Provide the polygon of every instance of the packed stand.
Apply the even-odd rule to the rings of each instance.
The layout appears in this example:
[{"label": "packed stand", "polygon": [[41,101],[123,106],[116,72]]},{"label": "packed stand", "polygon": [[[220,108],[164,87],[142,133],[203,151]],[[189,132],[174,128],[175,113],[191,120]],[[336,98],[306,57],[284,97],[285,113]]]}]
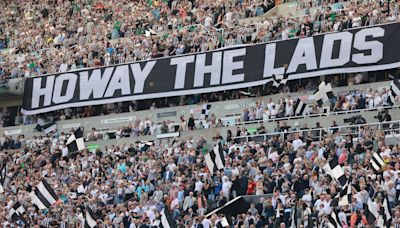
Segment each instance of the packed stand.
[{"label": "packed stand", "polygon": [[[332,132],[327,128],[321,141],[310,136],[297,133],[272,137],[263,142],[235,143],[232,139],[219,136],[213,141],[206,141],[203,137],[196,141],[190,138],[159,141],[154,144],[141,146],[137,143],[110,146],[91,152],[85,150],[78,153],[71,153],[65,145],[66,136],[56,133],[49,140],[39,139],[29,144],[22,137],[17,141],[20,149],[3,151],[0,155],[7,165],[6,179],[3,185],[6,193],[0,194],[0,220],[3,226],[12,223],[7,217],[13,204],[19,202],[25,207],[27,218],[32,225],[77,227],[84,222],[83,212],[88,206],[93,210],[101,227],[147,227],[156,224],[164,207],[169,207],[172,219],[181,227],[197,227],[199,223],[206,227],[213,227],[219,219],[216,215],[206,218],[205,215],[214,209],[223,206],[230,200],[241,195],[264,195],[259,202],[252,204],[247,212],[230,218],[232,227],[290,227],[294,212],[296,212],[297,224],[305,226],[314,218],[321,224],[326,223],[333,209],[337,209],[339,222],[349,227],[365,227],[367,223],[363,215],[368,198],[372,199],[378,212],[385,196],[393,212],[392,225],[399,225],[400,213],[398,208],[400,179],[399,172],[399,145],[391,146],[385,144],[385,134],[378,130],[373,130],[366,127],[355,133],[342,136],[339,131]],[[352,187],[351,201],[345,206],[335,207],[330,204],[340,190],[338,183],[321,169],[333,157],[337,158],[347,178],[351,181]],[[55,190],[60,199],[47,210],[39,210],[29,201],[28,194],[44,178]],[[210,174],[205,163],[204,156],[218,142],[223,143],[224,169]],[[375,174],[368,163],[374,151],[379,153],[386,163],[382,176]]]},{"label": "packed stand", "polygon": [[[329,106],[330,112],[341,112],[364,109],[377,109],[392,106],[389,99],[389,87],[380,90],[370,88],[366,91],[361,91],[357,90],[353,91],[342,91],[331,99],[327,105]],[[260,120],[266,120],[291,117],[295,116],[294,110],[295,102],[294,97],[287,95],[274,102],[272,98],[265,101],[256,102],[254,107],[244,109],[242,114],[241,121],[244,122]],[[310,103],[309,115],[322,114],[325,112],[324,107],[320,107],[314,103]]]},{"label": "packed stand", "polygon": [[[136,101],[113,103],[104,105],[70,108],[32,116],[24,115],[22,113],[0,112],[0,121],[3,127],[36,124],[39,118],[43,118],[54,121],[85,118],[89,117],[131,112],[146,110],[155,110],[160,108],[181,106],[207,103],[212,102],[241,99],[250,97],[246,93],[242,93],[247,89],[241,90],[234,90],[204,94],[197,94],[185,96]],[[340,94],[330,103],[330,111],[342,111],[366,108],[374,108],[387,105],[382,101],[387,99],[388,87],[385,91],[369,91],[366,93],[363,91],[349,91],[349,93],[344,92]],[[278,93],[287,94],[296,92],[303,93],[310,93],[318,87],[319,80],[317,77],[305,80],[294,80],[290,81],[280,90],[268,85],[248,88],[251,97],[259,97]],[[390,71],[375,72],[351,74],[344,76],[333,75],[324,77],[332,84],[332,87],[337,87],[376,82],[376,79],[380,81],[390,80],[389,75],[399,75],[398,68]],[[274,109],[271,108],[270,101],[260,101],[259,107],[249,107],[248,112],[258,112],[256,120],[262,119],[270,119],[290,116],[291,111],[286,109],[286,101],[290,100],[293,107],[293,98],[289,96],[279,100],[271,102],[276,105]],[[324,110],[312,104],[310,114],[318,114]],[[207,128],[207,124],[204,121],[196,123],[197,128]],[[247,118],[243,115],[238,123],[251,119],[249,114]],[[377,98],[376,102],[367,102],[372,100],[372,96]],[[218,119],[222,117],[217,117],[213,126],[219,123]],[[183,118],[188,122],[189,116]],[[350,100],[353,105],[347,106]],[[178,122],[175,125],[181,124],[182,120]],[[362,99],[356,99],[362,95]],[[337,101],[339,101],[339,105],[336,105]],[[366,102],[365,106],[361,103]],[[360,103],[358,106],[353,104]],[[203,126],[197,125],[202,123]]]},{"label": "packed stand", "polygon": [[[239,19],[262,15],[275,5],[272,1],[238,1],[234,0],[224,1],[154,0],[132,2],[127,0],[119,1],[94,0],[90,1],[69,1],[42,0],[38,1],[23,1],[1,2],[2,12],[0,23],[0,49],[7,49],[0,61],[10,63],[2,66],[0,72],[12,78],[59,72],[88,67],[95,67],[158,57],[166,55],[172,55],[216,48],[218,39],[222,38],[222,33],[215,30],[220,28],[231,27],[238,23]],[[189,48],[189,42],[194,36],[201,38],[196,43],[192,43]],[[207,37],[208,30],[213,30]]]},{"label": "packed stand", "polygon": [[342,31],[346,29],[398,21],[399,17],[399,3],[376,1],[369,2],[353,1],[346,4],[344,9],[334,12],[329,6],[325,6],[315,14],[309,15],[309,10],[305,12],[306,16],[295,18],[274,17],[242,26],[236,26],[239,19],[262,15],[274,6],[274,1],[231,1],[218,2],[206,0],[200,1],[140,1],[134,4],[127,1],[80,1],[72,3],[68,1],[42,0],[27,3],[18,1],[3,4],[3,16],[0,22],[3,26],[0,30],[0,49],[6,49],[0,56],[0,62],[7,63],[0,66],[0,74],[8,78],[24,77],[73,70],[88,67],[96,67],[140,60],[213,50],[218,48],[242,44],[248,44],[299,37],[307,37],[326,32]]},{"label": "packed stand", "polygon": [[[232,134],[236,137],[270,133],[265,130],[264,124],[273,121],[277,123],[274,132],[279,132],[295,130],[302,126],[287,126],[285,120],[289,118],[297,117],[294,112],[295,101],[291,95],[285,95],[275,102],[271,97],[267,100],[257,100],[254,107],[245,108],[240,115],[236,118],[234,122],[224,122],[218,114],[211,112],[209,116],[205,119],[195,118],[194,113],[187,116],[179,115],[179,121],[167,120],[157,123],[148,118],[141,119],[137,119],[131,123],[123,125],[117,129],[100,130],[93,126],[91,131],[85,137],[85,141],[93,141],[105,139],[134,138],[140,136],[144,136],[206,129],[237,125],[243,125],[238,134]],[[389,88],[383,88],[380,90],[370,88],[366,91],[341,91],[325,105],[330,106],[330,112],[354,111],[364,109],[377,110],[376,122],[385,122],[393,120],[390,113],[384,109],[392,105],[388,102],[388,98]],[[367,120],[356,114],[343,121],[351,125],[358,124],[365,124]],[[324,108],[312,103],[308,115],[317,115],[324,114]],[[243,124],[261,122],[261,128],[250,133]],[[310,90],[317,86],[308,84]],[[62,117],[60,120],[68,119]],[[396,101],[395,105],[399,104]]]},{"label": "packed stand", "polygon": [[[143,122],[139,119],[133,123],[118,128],[116,132],[112,131],[113,132],[104,138],[108,139],[113,138],[134,137],[146,135],[152,135],[215,128],[219,128],[232,125],[232,123],[225,123],[215,113],[211,113],[206,119],[196,119],[192,113],[187,116],[181,115],[178,122],[171,120],[162,121],[160,124],[155,123],[146,118]],[[267,133],[262,123],[267,123],[268,121],[278,119],[274,132],[289,131],[291,127],[282,130],[286,125],[285,119],[291,117],[295,117],[294,110],[295,100],[290,95],[281,98],[275,102],[270,98],[268,101],[260,100],[255,102],[255,107],[245,108],[241,116],[236,119],[233,125],[248,123],[261,122],[261,128],[254,132],[249,133],[244,126],[235,136],[248,136],[252,134],[263,134]],[[386,87],[379,91],[371,88],[366,91],[343,91],[332,99],[328,105],[332,112],[351,111],[363,109],[379,110],[376,117],[376,122],[385,122],[393,120],[390,113],[383,108],[392,106],[388,101],[388,95],[389,91]],[[365,124],[366,120],[358,115],[356,115],[344,120],[345,123],[352,124]],[[310,108],[309,115],[323,114],[325,109],[314,104]],[[88,140],[96,140],[102,138],[100,134],[98,136],[88,137]]]}]

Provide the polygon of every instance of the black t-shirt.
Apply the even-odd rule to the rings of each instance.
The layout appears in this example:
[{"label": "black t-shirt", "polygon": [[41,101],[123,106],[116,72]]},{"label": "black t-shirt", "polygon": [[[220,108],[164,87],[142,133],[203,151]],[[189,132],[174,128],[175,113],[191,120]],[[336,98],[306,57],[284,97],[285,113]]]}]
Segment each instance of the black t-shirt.
[{"label": "black t-shirt", "polygon": [[266,181],[265,186],[267,190],[267,193],[273,193],[274,189],[276,185],[275,182],[271,181],[272,182],[267,182]]},{"label": "black t-shirt", "polygon": [[371,140],[367,140],[369,141],[366,141],[364,145],[369,149],[372,149],[373,145],[373,142]]}]

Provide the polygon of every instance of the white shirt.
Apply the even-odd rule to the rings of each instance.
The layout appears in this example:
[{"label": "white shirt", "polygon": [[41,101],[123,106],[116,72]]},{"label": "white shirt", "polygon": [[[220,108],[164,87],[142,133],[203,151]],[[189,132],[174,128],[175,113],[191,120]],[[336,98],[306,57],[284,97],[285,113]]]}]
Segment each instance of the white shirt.
[{"label": "white shirt", "polygon": [[310,203],[312,199],[311,195],[309,194],[307,195],[303,195],[302,200],[308,203]]},{"label": "white shirt", "polygon": [[278,109],[276,108],[277,109],[272,109],[270,114],[272,118],[275,118],[278,113]]},{"label": "white shirt", "polygon": [[153,220],[154,222],[155,216],[155,212],[154,214],[153,210],[150,210],[146,211],[147,216],[152,224]]},{"label": "white shirt", "polygon": [[67,147],[63,147],[62,150],[62,157],[64,157],[68,156],[68,154],[69,152]]},{"label": "white shirt", "polygon": [[372,98],[371,97],[368,101],[368,108],[371,109],[374,107],[374,99]]},{"label": "white shirt", "polygon": [[271,102],[267,104],[268,111],[269,110],[270,110],[270,112],[275,104],[274,102]]},{"label": "white shirt", "polygon": [[378,94],[376,97],[375,95],[374,102],[374,107],[379,107],[377,106],[381,105],[382,101],[382,99]]},{"label": "white shirt", "polygon": [[292,144],[293,146],[294,151],[296,151],[301,147],[303,143],[301,139],[297,139],[295,140],[294,140]]},{"label": "white shirt", "polygon": [[346,222],[347,225],[347,218],[346,214],[342,211],[341,210],[338,214],[339,221],[341,222],[345,221],[343,222]]},{"label": "white shirt", "polygon": [[285,110],[285,115],[288,116],[292,115],[293,113],[293,105],[289,106],[290,105],[286,105]]},{"label": "white shirt", "polygon": [[151,135],[155,135],[157,128],[158,127],[154,124],[155,125],[151,125],[150,128],[150,133]]},{"label": "white shirt", "polygon": [[322,147],[318,150],[318,156],[319,158],[323,158],[324,156],[325,149],[326,148]]},{"label": "white shirt", "polygon": [[318,211],[320,209],[320,205],[324,203],[323,202],[321,199],[319,199],[315,202],[314,206]]},{"label": "white shirt", "polygon": [[195,184],[195,191],[197,192],[201,192],[203,185],[204,184],[200,181],[197,181]]},{"label": "white shirt", "polygon": [[67,72],[68,70],[68,65],[66,63],[62,63],[64,64],[61,64],[59,68],[59,72]]},{"label": "white shirt", "polygon": [[270,159],[275,162],[275,160],[276,162],[279,156],[277,152],[275,151],[273,152],[268,155],[268,159]]},{"label": "white shirt", "polygon": [[352,21],[352,25],[353,27],[357,27],[361,26],[361,17],[359,16],[355,17],[354,17]]},{"label": "white shirt", "polygon": [[225,15],[226,24],[228,27],[232,26],[233,13],[231,12],[227,12]]},{"label": "white shirt", "polygon": [[202,224],[204,228],[210,228],[212,224],[211,224],[210,220],[209,220],[205,218],[204,220],[203,218]]},{"label": "white shirt", "polygon": [[211,17],[207,16],[205,19],[205,27],[210,27],[212,22],[212,21]]},{"label": "white shirt", "polygon": [[222,190],[225,196],[229,196],[229,192],[231,188],[232,184],[232,182],[226,181],[228,182],[224,182],[222,185]]},{"label": "white shirt", "polygon": [[286,29],[282,31],[282,40],[287,40],[289,37],[289,31],[290,30]]},{"label": "white shirt", "polygon": [[107,204],[108,200],[112,198],[108,197],[108,194],[104,193],[101,193],[98,198],[105,204]]},{"label": "white shirt", "polygon": [[261,119],[263,116],[263,110],[265,110],[261,107],[260,106],[257,110],[256,108],[256,119]]}]

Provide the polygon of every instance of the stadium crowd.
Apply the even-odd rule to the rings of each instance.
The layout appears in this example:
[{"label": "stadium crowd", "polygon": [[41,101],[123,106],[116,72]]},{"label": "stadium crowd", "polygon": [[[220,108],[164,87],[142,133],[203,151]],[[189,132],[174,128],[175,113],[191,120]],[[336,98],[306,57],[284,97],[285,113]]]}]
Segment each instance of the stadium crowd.
[{"label": "stadium crowd", "polygon": [[[132,2],[127,0],[121,1],[107,1],[103,0],[89,1],[66,1],[42,0],[40,1],[15,1],[2,3],[3,10],[0,22],[3,26],[0,30],[0,49],[8,49],[17,56],[15,63],[11,66],[5,66],[3,70],[6,75],[11,77],[26,76],[32,76],[49,73],[62,72],[79,68],[100,66],[159,57],[164,55],[172,55],[210,49],[214,49],[217,44],[217,37],[222,35],[216,31],[212,32],[207,29],[214,30],[223,26],[232,27],[239,19],[261,15],[274,6],[273,1],[215,1],[205,0],[199,1],[155,0]],[[192,43],[189,49],[189,42],[194,36],[200,38],[196,44]],[[150,37],[158,33],[162,37],[156,36]],[[212,42],[207,39],[213,37]]]},{"label": "stadium crowd", "polygon": [[[364,215],[369,198],[374,202],[368,206],[383,214],[383,203],[386,198],[392,214],[391,226],[400,228],[400,144],[387,145],[384,131],[363,127],[355,132],[342,132],[335,123],[323,131],[315,131],[304,124],[300,133],[297,126],[288,126],[284,121],[277,124],[274,135],[263,141],[241,142],[233,137],[248,135],[245,126],[227,134],[218,133],[213,140],[185,138],[177,138],[149,143],[137,142],[128,144],[107,146],[93,150],[69,151],[66,142],[70,133],[51,132],[47,137],[27,139],[22,135],[15,138],[0,136],[0,168],[0,184],[4,192],[0,193],[0,224],[4,227],[24,227],[22,219],[12,220],[9,215],[15,203],[20,202],[25,208],[26,227],[84,227],[86,209],[90,208],[95,214],[98,226],[108,228],[116,227],[139,228],[159,227],[162,209],[168,208],[177,227],[212,228],[223,218],[221,214],[205,215],[236,197],[243,195],[263,195],[258,202],[252,204],[246,213],[229,218],[231,228],[291,227],[294,217],[299,227],[315,227],[314,222],[327,225],[332,211],[338,212],[338,220],[342,227],[374,227]],[[23,1],[0,1],[0,82],[7,83],[6,79],[61,72],[89,67],[96,67],[134,61],[210,50],[235,45],[256,43],[300,37],[307,37],[322,33],[398,21],[400,1],[351,1],[344,5],[344,10],[334,11],[327,5],[315,14],[310,15],[310,6],[321,5],[320,1],[300,2],[305,11],[305,17],[274,17],[260,21],[255,18],[249,25],[237,27],[239,20],[263,15],[275,5],[271,0],[233,0],[221,1],[199,0],[141,0],[137,1],[119,0],[27,0]],[[293,98],[287,93],[316,90],[318,78],[306,82],[286,85],[282,91],[287,95],[276,101],[258,101],[255,106],[242,111],[241,121],[261,120],[293,116]],[[193,116],[181,116],[177,128],[173,122],[164,122],[159,129],[151,119],[138,120],[130,125],[119,128],[115,137],[131,137],[212,127],[223,127],[217,112],[203,122],[195,123]],[[349,91],[338,94],[330,101],[331,111],[341,111],[388,106],[387,89],[380,90],[374,88],[367,91]],[[135,102],[69,109],[53,112],[44,116],[55,121],[147,109],[153,110],[161,106],[154,101],[147,101],[143,108]],[[343,206],[334,206],[332,202],[340,191],[340,185],[321,168],[332,159],[337,159],[351,186],[350,202]],[[165,106],[187,105],[247,97],[239,90],[234,91],[165,99],[160,99]],[[41,210],[32,204],[28,195],[44,178],[60,197],[49,209]],[[222,144],[225,167],[211,174],[204,156],[217,144]],[[14,117],[6,112],[1,118],[4,126],[36,123],[39,117],[18,115]],[[370,80],[360,74],[354,74],[344,83],[334,76],[330,81],[332,86],[358,84]],[[377,174],[370,166],[370,159],[375,151],[386,161],[381,174]],[[265,92],[262,85],[251,90],[253,96],[263,96]],[[88,132],[87,141],[99,140],[95,128]],[[310,114],[324,112],[318,106],[312,106]],[[386,111],[379,120],[383,122],[392,120]],[[256,133],[265,133],[265,127],[261,124]],[[323,128],[319,123],[313,129]]]},{"label": "stadium crowd", "polygon": [[269,19],[258,18],[246,25],[236,26],[240,19],[262,15],[274,6],[274,2],[269,0],[247,1],[211,1],[207,0],[197,1],[164,1],[142,0],[137,3],[126,1],[106,1],[102,0],[78,1],[36,0],[38,1],[16,1],[0,3],[3,8],[0,19],[0,50],[4,49],[0,55],[0,75],[1,79],[33,76],[66,71],[89,67],[96,67],[140,60],[212,50],[233,45],[248,44],[300,37],[307,37],[326,32],[341,31],[346,29],[399,21],[399,3],[392,1],[388,3],[384,1],[353,1],[346,3],[343,10],[334,11],[324,1],[324,7],[313,15],[309,15],[309,4],[319,5],[319,1],[307,3],[305,16],[285,18],[277,15]]},{"label": "stadium crowd", "polygon": [[[141,101],[122,102],[103,105],[92,106],[73,108],[69,108],[38,115],[30,116],[19,113],[13,114],[7,111],[3,113],[0,111],[0,123],[3,127],[36,124],[39,119],[46,119],[49,121],[54,121],[83,118],[97,116],[130,112],[132,113],[142,110],[154,110],[159,108],[190,105],[229,100],[235,100],[245,98],[249,96],[241,90],[231,90],[229,91],[217,92],[205,94],[197,94],[185,96],[164,98]],[[249,109],[244,111],[242,117],[235,122],[244,122],[263,119],[264,120],[289,117],[294,115],[293,110],[295,103],[294,99],[288,94],[292,92],[299,92],[306,93],[317,89],[319,81],[318,77],[302,81],[294,80],[289,82],[280,90],[268,85],[249,88],[250,96],[259,97],[272,94],[283,93],[282,97],[277,100],[259,100],[256,107],[249,107]],[[372,109],[388,105],[388,97],[389,89],[386,88],[380,91],[371,88],[367,91],[343,91],[339,94],[335,94],[335,98],[331,100],[330,107],[330,112],[335,112],[362,109]],[[356,85],[374,82],[373,77],[367,74],[361,73],[350,74],[345,77],[335,76],[327,76],[325,80],[330,82],[333,87],[338,87],[348,85]],[[188,122],[191,116],[181,117],[179,121],[170,120],[167,126],[171,123],[180,127],[176,129],[184,130],[188,129],[216,127],[221,125],[220,116],[213,116],[201,122],[196,121],[195,125],[189,126]],[[389,79],[388,75],[398,75],[400,72],[396,69],[392,71],[378,72],[380,81]],[[319,107],[312,102],[306,102],[310,104],[310,114],[316,114],[323,113],[324,109]],[[133,125],[142,125],[141,129],[145,129],[144,121],[140,121]],[[152,122],[148,127],[153,127]],[[155,127],[158,123],[153,123]]]},{"label": "stadium crowd", "polygon": [[[104,131],[99,131],[96,126],[91,126],[92,130],[85,135],[85,141],[93,141],[117,138],[135,138],[139,136],[153,135],[178,132],[223,127],[229,124],[222,121],[217,113],[211,112],[207,118],[203,119],[196,119],[192,113],[187,116],[181,115],[178,121],[172,119],[157,123],[150,118],[146,118],[142,119],[138,118],[133,122],[115,129]],[[255,106],[244,109],[241,116],[237,117],[234,124],[241,125],[258,121],[266,124],[271,121],[278,122],[275,128],[275,132],[294,130],[299,126],[286,126],[284,119],[295,116],[293,109],[295,102],[291,95],[283,94],[278,100],[274,101],[270,98],[266,100],[261,99],[255,102]],[[341,91],[326,105],[330,105],[331,112],[346,111],[364,109],[377,109],[389,106],[388,99],[388,90],[386,87],[379,91],[371,88],[366,91]],[[52,119],[46,121],[55,121],[68,119],[89,117],[93,116],[86,107],[82,116],[74,117],[71,113],[73,109],[69,109],[59,112],[60,116],[52,116]],[[17,116],[14,120],[16,126],[23,124],[30,124],[34,123],[28,116]],[[314,104],[311,104],[308,115],[323,114],[325,109]],[[230,132],[230,136],[247,136],[252,134],[244,127],[235,133]],[[352,118],[348,124],[362,124],[366,123],[364,118]],[[376,121],[391,121],[392,117],[389,115],[383,115]],[[260,127],[255,133],[262,134],[268,133],[264,127]],[[3,116],[3,126],[12,126],[6,123],[10,116]],[[316,86],[308,84],[308,89],[315,89]],[[13,140],[10,135],[7,140]],[[151,110],[157,107],[154,106]],[[38,129],[39,133],[42,130]]]},{"label": "stadium crowd", "polygon": [[[96,214],[99,227],[155,227],[160,217],[160,211],[165,207],[170,208],[172,219],[181,227],[213,227],[221,219],[219,214],[208,217],[204,216],[212,210],[225,204],[236,196],[272,194],[271,197],[261,197],[259,203],[252,204],[247,213],[231,218],[231,227],[290,227],[292,215],[296,211],[298,227],[306,227],[314,218],[321,224],[326,223],[329,215],[334,208],[338,210],[338,218],[343,227],[367,227],[367,222],[363,212],[369,197],[373,199],[375,208],[379,211],[384,198],[388,197],[390,207],[394,210],[392,225],[400,225],[400,211],[397,207],[400,193],[399,145],[391,146],[385,144],[385,136],[383,132],[365,127],[355,134],[341,135],[339,131],[332,132],[327,129],[322,140],[311,140],[308,136],[298,133],[288,134],[284,137],[276,136],[262,142],[236,143],[231,139],[221,137],[212,141],[178,138],[156,142],[152,145],[135,143],[128,145],[118,145],[101,148],[91,152],[87,150],[71,153],[65,145],[66,136],[54,133],[50,140],[38,139],[28,145],[25,139],[19,139],[20,149],[12,150],[2,150],[1,159],[7,163],[6,180],[4,186],[6,192],[0,195],[0,220],[3,226],[12,224],[7,216],[13,204],[17,201],[24,205],[31,224],[44,227],[79,227],[84,219],[83,212],[86,207],[90,207]],[[325,163],[336,156],[346,176],[351,180],[352,186],[351,202],[345,206],[335,207],[330,204],[340,189],[338,183],[321,170]],[[44,178],[53,187],[60,198],[49,210],[39,210],[31,204],[27,194]],[[223,143],[225,167],[211,175],[205,163],[204,156],[217,143]],[[378,152],[386,163],[383,174],[378,176],[369,166],[369,160],[373,152]]]},{"label": "stadium crowd", "polygon": [[[114,133],[116,138],[143,136],[195,130],[200,129],[219,128],[228,125],[217,117],[218,113],[211,113],[208,118],[202,119],[195,119],[193,113],[186,117],[181,115],[178,122],[171,120],[164,121],[158,125],[147,118],[143,120],[138,119],[133,123],[121,127]],[[277,119],[277,125],[274,132],[278,132],[286,130],[289,131],[292,127],[284,125],[286,118],[295,116],[293,108],[296,103],[289,94],[287,97],[282,97],[275,103],[271,98],[267,101],[260,100],[255,103],[255,107],[247,108],[243,110],[242,116],[236,119],[234,124],[241,125],[257,121],[264,122],[260,128],[256,133],[261,134],[267,133],[263,125],[267,123],[271,120]],[[376,109],[390,106],[388,99],[388,91],[385,87],[381,91],[370,89],[364,93],[361,91],[342,91],[339,95],[332,99],[330,104],[332,112],[366,109]],[[94,130],[87,138],[88,141],[109,138],[106,134],[98,134],[98,131]],[[324,110],[316,105],[312,105],[307,115],[323,114]],[[365,124],[367,120],[357,116],[349,119],[349,124]],[[381,122],[393,120],[389,112],[382,112],[377,121]],[[232,135],[239,136],[243,136],[250,135],[246,128],[243,128]],[[282,127],[287,129],[282,130]]]}]

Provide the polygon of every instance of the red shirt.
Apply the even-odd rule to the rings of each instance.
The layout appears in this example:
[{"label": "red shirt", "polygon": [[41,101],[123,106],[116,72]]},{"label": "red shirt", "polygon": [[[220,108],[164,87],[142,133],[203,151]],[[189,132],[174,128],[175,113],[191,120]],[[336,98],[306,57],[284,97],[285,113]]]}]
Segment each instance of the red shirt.
[{"label": "red shirt", "polygon": [[245,194],[249,195],[253,195],[256,187],[256,182],[252,181],[250,181],[248,182],[247,193]]}]

